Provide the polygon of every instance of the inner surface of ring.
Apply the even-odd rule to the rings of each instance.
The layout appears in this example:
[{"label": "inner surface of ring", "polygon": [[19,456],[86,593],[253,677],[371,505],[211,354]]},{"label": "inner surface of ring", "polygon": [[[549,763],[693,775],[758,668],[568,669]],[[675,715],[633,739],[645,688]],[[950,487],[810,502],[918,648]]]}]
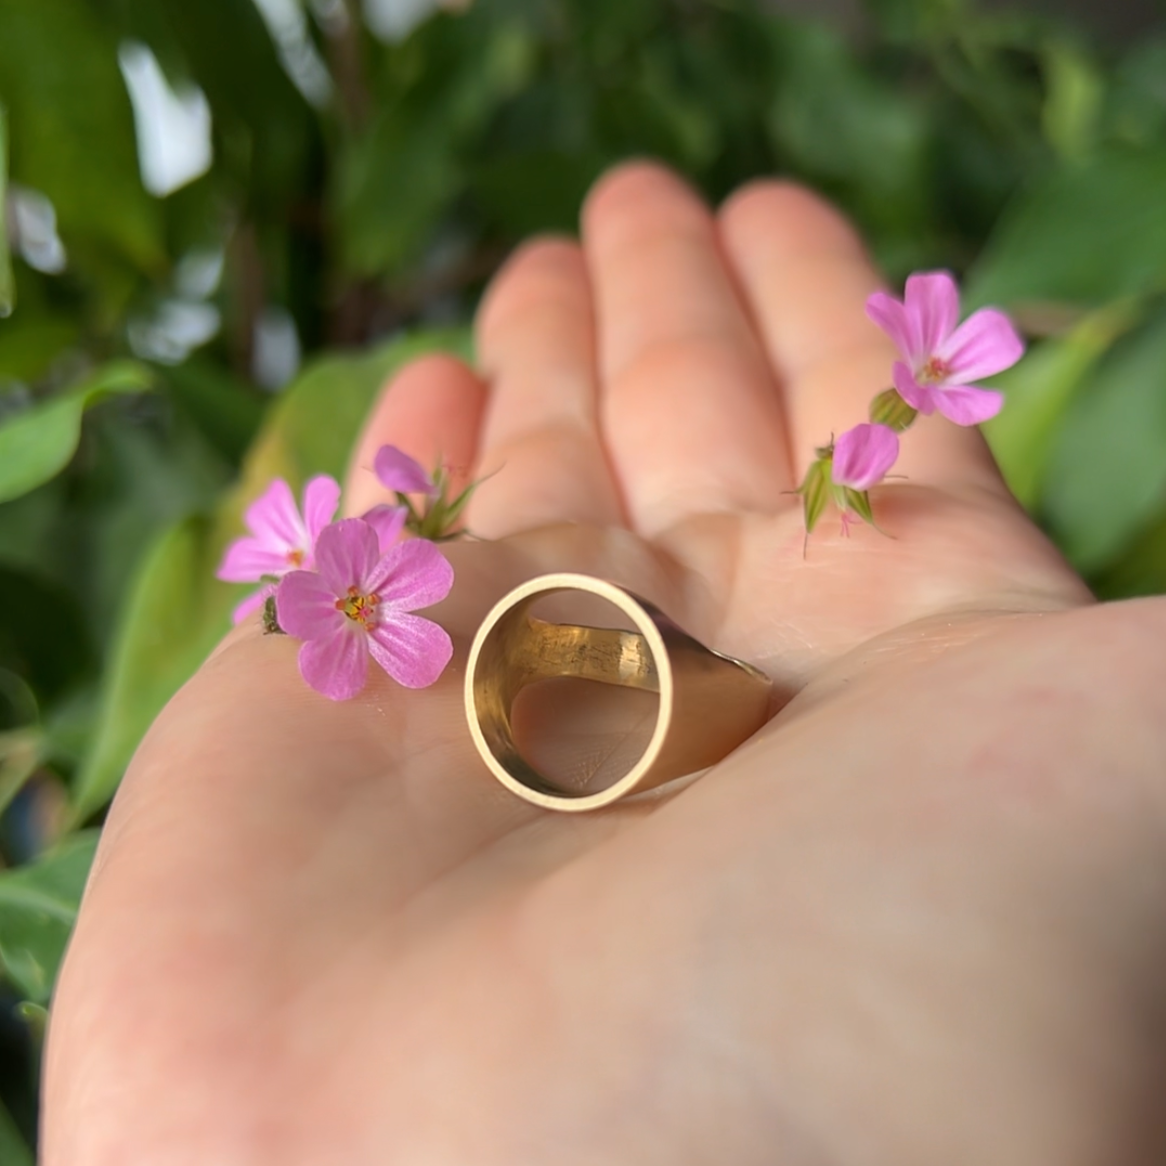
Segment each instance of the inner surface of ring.
[{"label": "inner surface of ring", "polygon": [[653,734],[659,713],[659,675],[647,638],[637,631],[547,621],[531,614],[528,602],[515,607],[491,631],[479,663],[475,687],[478,699],[479,723],[495,757],[514,777],[533,790],[561,797],[585,797],[615,784],[637,764]]},{"label": "inner surface of ring", "polygon": [[525,621],[525,633],[514,641],[515,656],[511,662],[522,678],[517,689],[538,680],[567,677],[659,692],[659,680],[654,661],[645,637],[638,632],[551,623],[528,615]]}]

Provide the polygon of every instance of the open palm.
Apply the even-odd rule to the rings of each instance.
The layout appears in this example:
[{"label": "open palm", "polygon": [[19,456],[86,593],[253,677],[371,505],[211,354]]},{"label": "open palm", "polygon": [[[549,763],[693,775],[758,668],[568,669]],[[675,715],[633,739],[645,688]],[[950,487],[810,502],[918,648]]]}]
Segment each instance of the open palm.
[{"label": "open palm", "polygon": [[[250,629],[233,634],[160,717],[139,752],[113,809],[53,1010],[43,1146],[47,1166],[581,1164],[1149,1163],[1166,1132],[1157,1104],[1166,1058],[1160,986],[1166,967],[1166,667],[1152,642],[1166,631],[1161,602],[1099,608],[1009,497],[978,434],[925,418],[904,438],[903,482],[875,491],[879,526],[841,539],[828,518],[805,551],[795,485],[815,445],[864,418],[867,400],[886,384],[892,353],[861,310],[877,281],[848,225],[809,193],[778,182],[752,185],[714,217],[668,172],[640,163],[609,174],[585,209],[583,243],[534,241],[495,279],[478,320],[480,372],[434,357],[404,370],[376,410],[353,460],[346,505],[354,513],[381,499],[369,465],[384,441],[488,477],[468,517],[478,540],[454,545],[455,592],[434,614],[455,637],[455,662],[432,690],[404,691],[378,674],[358,699],[335,705],[307,689],[295,671],[295,643]],[[511,585],[561,569],[605,576],[649,598],[708,645],[753,662],[772,676],[785,707],[759,735],[698,780],[587,815],[548,814],[511,797],[475,756],[461,707],[465,652],[479,620]]]}]

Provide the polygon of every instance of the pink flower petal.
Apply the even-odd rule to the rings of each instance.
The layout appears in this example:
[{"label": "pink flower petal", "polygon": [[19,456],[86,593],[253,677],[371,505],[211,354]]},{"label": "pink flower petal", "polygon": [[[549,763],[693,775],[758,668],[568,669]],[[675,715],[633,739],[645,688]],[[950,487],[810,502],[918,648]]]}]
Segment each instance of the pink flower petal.
[{"label": "pink flower petal", "polygon": [[912,274],[906,281],[904,302],[906,315],[916,346],[916,358],[910,362],[917,365],[920,357],[925,358],[936,353],[955,329],[959,316],[959,292],[953,277],[946,271]]},{"label": "pink flower petal", "polygon": [[850,487],[859,492],[868,490],[882,480],[897,459],[899,452],[899,439],[893,430],[882,424],[863,423],[845,432],[835,440],[832,467],[832,478],[835,484]]},{"label": "pink flower petal", "polygon": [[342,627],[327,638],[310,640],[301,647],[298,659],[301,676],[312,688],[335,701],[347,700],[361,691],[367,679],[369,638],[353,623],[350,628]]},{"label": "pink flower petal", "polygon": [[977,386],[951,386],[938,390],[935,394],[935,403],[938,411],[957,425],[966,426],[976,425],[995,416],[1003,408],[1004,398],[1002,393]]},{"label": "pink flower petal", "polygon": [[915,342],[903,303],[885,292],[876,292],[869,297],[866,303],[866,314],[874,323],[888,335],[903,356],[913,365],[917,362],[921,355],[915,348]]},{"label": "pink flower petal", "polygon": [[973,313],[950,337],[937,353],[952,369],[947,383],[967,384],[1007,369],[1020,359],[1024,351],[1024,344],[1008,317],[998,309],[986,308]]},{"label": "pink flower petal", "polygon": [[274,479],[265,492],[246,509],[244,520],[259,542],[273,549],[287,550],[296,549],[306,549],[308,544],[307,531],[300,516],[293,494],[287,482],[282,479]]},{"label": "pink flower petal", "polygon": [[238,625],[255,613],[262,609],[268,596],[276,591],[275,585],[270,584],[247,596],[234,610],[232,614],[233,624]]},{"label": "pink flower petal", "polygon": [[377,663],[398,683],[409,688],[427,687],[438,679],[452,656],[452,643],[448,634],[437,624],[422,617],[402,613],[398,613],[372,630],[367,641],[369,651]]},{"label": "pink flower petal", "polygon": [[216,572],[216,577],[226,582],[258,582],[266,575],[283,575],[290,567],[286,550],[272,547],[252,537],[245,537],[234,541],[227,549],[222,562]]},{"label": "pink flower petal", "polygon": [[378,563],[380,558],[377,534],[370,525],[358,518],[340,520],[326,527],[317,540],[315,553],[317,568],[322,578],[332,590],[334,598],[345,596],[352,587],[365,594],[369,593],[363,584]]},{"label": "pink flower petal", "polygon": [[385,487],[396,492],[407,493],[421,493],[432,496],[438,492],[431,477],[418,462],[393,445],[386,445],[381,447],[376,456],[374,466],[377,477]]},{"label": "pink flower petal", "polygon": [[407,518],[407,511],[405,507],[382,504],[369,509],[362,517],[377,533],[380,553],[383,555],[399,541]]},{"label": "pink flower petal", "polygon": [[408,611],[430,606],[446,598],[452,586],[454,575],[451,565],[433,543],[423,539],[412,539],[395,546],[383,557],[366,580],[368,591],[378,593],[382,604],[398,610]]},{"label": "pink flower petal", "polygon": [[909,367],[901,362],[896,362],[892,369],[892,381],[900,396],[912,407],[924,415],[929,415],[935,411],[938,392],[934,387],[920,385]]},{"label": "pink flower petal", "polygon": [[276,594],[277,612],[280,625],[287,633],[300,639],[309,640],[329,637],[348,622],[347,617],[335,607],[338,596],[317,573],[306,571],[292,571],[280,581]]},{"label": "pink flower petal", "polygon": [[310,542],[313,546],[321,531],[334,519],[339,503],[341,491],[338,481],[327,475],[317,475],[310,479],[305,486],[303,496],[303,516]]}]

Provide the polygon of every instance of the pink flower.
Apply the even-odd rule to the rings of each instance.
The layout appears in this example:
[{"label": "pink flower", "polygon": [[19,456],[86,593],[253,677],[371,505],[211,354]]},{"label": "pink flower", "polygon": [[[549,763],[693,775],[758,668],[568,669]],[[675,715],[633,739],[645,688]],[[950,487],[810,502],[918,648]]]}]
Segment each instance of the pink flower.
[{"label": "pink flower", "polygon": [[899,440],[897,435],[888,425],[864,423],[842,433],[835,441],[831,471],[832,480],[835,485],[865,492],[882,480],[898,458]]},{"label": "pink flower", "polygon": [[431,475],[426,472],[418,462],[393,445],[385,445],[380,448],[375,458],[374,467],[377,478],[388,489],[402,494],[419,493],[432,497],[438,493],[438,487]]},{"label": "pink flower", "polygon": [[409,612],[437,603],[447,595],[453,583],[453,569],[434,544],[419,538],[398,543],[382,555],[375,529],[361,518],[338,521],[322,531],[316,545],[317,572],[294,570],[280,581],[276,597],[279,623],[287,633],[305,641],[299,652],[299,672],[310,686],[333,700],[347,700],[364,688],[370,655],[397,682],[412,689],[428,686],[438,678],[453,654],[450,637],[439,625]]},{"label": "pink flower", "polygon": [[974,425],[993,417],[1003,405],[1002,393],[970,383],[1012,367],[1023,355],[1024,345],[1005,313],[993,308],[980,309],[957,327],[959,315],[959,292],[954,280],[946,271],[915,274],[907,279],[904,302],[880,291],[867,300],[866,311],[871,320],[890,336],[906,361],[893,364],[892,377],[896,389],[906,402],[921,413],[930,414],[936,410],[958,425]]},{"label": "pink flower", "polygon": [[243,519],[251,534],[235,541],[228,547],[216,574],[219,579],[229,582],[261,582],[268,579],[267,585],[246,599],[235,609],[233,617],[236,624],[261,607],[275,589],[272,577],[277,579],[298,568],[313,569],[316,539],[335,514],[340,499],[340,487],[334,479],[324,474],[309,479],[304,489],[302,517],[287,481],[275,479],[264,493],[249,506]]}]

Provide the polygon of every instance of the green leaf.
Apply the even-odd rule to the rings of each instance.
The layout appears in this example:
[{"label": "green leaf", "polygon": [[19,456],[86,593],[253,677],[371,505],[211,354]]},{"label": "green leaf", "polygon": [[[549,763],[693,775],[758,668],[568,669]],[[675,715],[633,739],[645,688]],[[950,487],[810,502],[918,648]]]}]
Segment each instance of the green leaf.
[{"label": "green leaf", "polygon": [[1155,38],[1142,40],[1131,46],[1116,69],[1112,78],[1106,112],[1114,138],[1138,145],[1166,142],[1166,36],[1159,35]]},{"label": "green leaf", "polygon": [[40,708],[60,697],[94,672],[95,654],[78,596],[40,569],[27,569],[0,560],[0,668],[9,668],[29,685]]},{"label": "green leaf", "polygon": [[19,497],[52,478],[67,465],[76,449],[80,437],[82,416],[86,408],[111,393],[139,393],[151,387],[151,377],[142,365],[120,360],[105,366],[81,384],[50,401],[36,406],[0,426],[0,502]]},{"label": "green leaf", "polygon": [[1166,593],[1166,509],[1164,509],[1155,522],[1137,538],[1128,551],[1102,573],[1090,580],[1099,598],[1113,600]]},{"label": "green leaf", "polygon": [[432,230],[461,189],[464,175],[453,144],[445,132],[444,118],[437,112],[424,121],[387,110],[376,121],[368,135],[348,149],[340,164],[337,214],[340,224],[343,261],[347,269],[365,276],[394,270],[416,255],[428,240]]},{"label": "green leaf", "polygon": [[4,325],[0,335],[0,381],[7,379],[33,384],[47,374],[56,359],[75,344],[80,334],[79,323],[62,314],[22,311]]},{"label": "green leaf", "polygon": [[317,472],[343,478],[353,444],[379,390],[399,367],[426,352],[447,351],[468,358],[470,346],[469,333],[463,328],[428,331],[408,336],[365,354],[327,357],[312,365],[290,386],[270,412],[246,460],[242,484],[232,513],[241,513],[242,506],[258,495],[274,476],[283,476],[296,485]]},{"label": "green leaf", "polygon": [[463,329],[404,338],[366,355],[325,359],[303,373],[272,408],[244,464],[242,480],[210,519],[190,519],[169,530],[159,539],[139,573],[122,614],[107,681],[100,731],[83,765],[74,794],[74,819],[83,821],[111,797],[142,736],[165,703],[191,675],[229,627],[231,611],[247,591],[216,581],[214,572],[228,543],[241,535],[241,511],[277,476],[297,487],[310,475],[322,472],[343,478],[353,443],[379,389],[396,368],[424,352],[440,349],[466,354],[469,340]]},{"label": "green leaf", "polygon": [[159,205],[147,195],[140,181],[131,106],[117,63],[116,42],[85,0],[0,0],[0,88],[10,112],[12,179],[41,191],[52,200],[67,247],[77,238],[112,248],[144,271],[158,270],[163,263]]},{"label": "green leaf", "polygon": [[253,0],[140,0],[134,5],[135,33],[147,41],[172,73],[184,73],[205,91],[215,121],[216,170],[248,185],[249,202],[261,210],[261,218],[269,220],[279,209],[303,197],[303,186],[319,139],[312,111],[280,65],[273,42]]},{"label": "green leaf", "polygon": [[6,1108],[0,1103],[0,1162],[5,1166],[34,1166],[33,1154]]},{"label": "green leaf", "polygon": [[972,306],[991,302],[1011,307],[1026,301],[1053,301],[1097,307],[1120,297],[1140,295],[1166,287],[1166,214],[1163,209],[1163,192],[1166,188],[1166,147],[1152,150],[1117,152],[1097,156],[1086,164],[1058,169],[1036,181],[1010,205],[967,281],[967,299]]},{"label": "green leaf", "polygon": [[0,813],[8,806],[37,768],[41,758],[41,738],[38,731],[16,730],[0,734]]},{"label": "green leaf", "polygon": [[69,475],[73,486],[72,504],[66,509],[59,536],[75,547],[75,560],[84,563],[85,578],[81,596],[96,642],[106,647],[133,577],[155,539],[177,521],[210,508],[231,479],[231,469],[177,410],[168,418],[164,400],[142,402],[137,423],[128,410],[114,405],[99,411],[86,423],[86,473]]},{"label": "green leaf", "polygon": [[1037,506],[1047,470],[1049,458],[1067,409],[1102,356],[1134,322],[1136,314],[1129,302],[1121,302],[1086,316],[1064,336],[1049,339],[1031,351],[1017,365],[994,378],[994,386],[1005,392],[1005,408],[982,428],[1012,492],[1030,510]]},{"label": "green leaf", "polygon": [[1087,392],[1080,395],[1070,411],[1050,461],[1043,506],[1062,547],[1079,570],[1092,573],[1105,567],[1166,504],[1166,329],[1166,310],[1160,310],[1142,327],[1118,343],[1098,367]]},{"label": "green leaf", "polygon": [[97,843],[97,831],[90,831],[71,836],[62,844],[31,865],[0,873],[0,963],[8,977],[29,1000],[41,1003],[49,998],[64,950],[75,921],[78,907]]},{"label": "green leaf", "polygon": [[109,798],[141,737],[163,705],[196,669],[228,627],[231,589],[213,579],[218,543],[213,525],[206,519],[190,518],[165,531],[151,549],[132,586],[106,677],[107,690],[98,734],[81,772],[75,798],[76,821],[83,821]]},{"label": "green leaf", "polygon": [[493,153],[476,163],[470,175],[470,191],[473,198],[501,228],[516,238],[544,231],[572,232],[576,229],[581,205],[589,188],[603,170],[602,159],[593,152],[573,153],[547,148]]},{"label": "green leaf", "polygon": [[[29,1032],[38,1046],[43,1046],[47,1030],[48,1010],[42,1005],[29,1001],[22,1001],[15,1009],[16,1013],[27,1026]],[[1,1157],[0,1161],[7,1161]]]},{"label": "green leaf", "polygon": [[403,47],[388,53],[388,83],[393,82],[396,62],[404,75],[416,75],[417,83],[404,92],[386,93],[367,131],[346,146],[336,170],[333,193],[343,261],[348,270],[367,276],[396,271],[417,257],[468,182],[470,146],[502,103],[525,84],[533,64],[530,37],[521,24],[510,19],[497,20],[488,5],[480,5],[461,17],[433,20]]},{"label": "green leaf", "polygon": [[7,317],[13,312],[16,296],[7,237],[5,208],[8,164],[8,125],[7,112],[4,106],[0,104],[0,317]]},{"label": "green leaf", "polygon": [[824,24],[790,22],[774,26],[783,57],[767,118],[773,141],[799,172],[829,190],[843,186],[855,212],[869,226],[882,228],[880,234],[910,223],[916,232],[926,215],[929,114],[927,104],[910,100],[901,84],[885,84],[869,68],[863,68],[841,32]]},{"label": "green leaf", "polygon": [[1098,125],[1105,92],[1105,83],[1095,61],[1077,46],[1063,38],[1051,40],[1043,54],[1047,93],[1042,115],[1042,124],[1046,138],[1061,157],[1071,161],[1081,160],[1089,156],[1096,144]]},{"label": "green leaf", "polygon": [[166,370],[164,380],[179,408],[188,415],[215,449],[233,464],[237,464],[255,435],[268,401],[248,384],[205,357],[197,356],[182,364]]}]

